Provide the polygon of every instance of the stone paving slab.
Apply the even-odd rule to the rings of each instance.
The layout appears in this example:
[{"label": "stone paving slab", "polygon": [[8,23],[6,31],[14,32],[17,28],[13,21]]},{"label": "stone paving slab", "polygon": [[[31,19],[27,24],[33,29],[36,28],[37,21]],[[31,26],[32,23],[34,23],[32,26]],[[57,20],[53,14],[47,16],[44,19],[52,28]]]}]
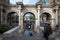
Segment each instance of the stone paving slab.
[{"label": "stone paving slab", "polygon": [[[12,37],[11,38],[7,37],[2,40],[45,40],[44,37],[40,36],[34,36],[36,35],[32,36],[27,36],[21,35],[23,36],[16,35]],[[60,37],[55,37],[57,38],[51,38],[48,40],[60,40]]]},{"label": "stone paving slab", "polygon": [[2,40],[2,38],[0,38],[0,40]]},{"label": "stone paving slab", "polygon": [[5,40],[46,40],[42,37],[38,36],[30,36],[32,37],[24,36],[14,36],[10,38],[7,38],[9,37],[2,39]]},{"label": "stone paving slab", "polygon": [[[44,40],[46,39],[42,36],[40,35],[36,36],[38,35],[29,36],[21,35],[21,37],[18,33],[18,35],[16,35],[10,38],[8,37],[2,39],[5,40]],[[55,31],[50,37],[49,40],[60,40],[60,36],[57,35]]]}]

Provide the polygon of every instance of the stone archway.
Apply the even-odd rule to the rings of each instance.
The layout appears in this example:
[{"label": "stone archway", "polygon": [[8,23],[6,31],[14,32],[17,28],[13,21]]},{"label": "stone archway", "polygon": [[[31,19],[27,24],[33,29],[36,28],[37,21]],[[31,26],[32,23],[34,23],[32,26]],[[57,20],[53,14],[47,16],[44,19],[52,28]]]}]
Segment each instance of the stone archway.
[{"label": "stone archway", "polygon": [[[52,28],[53,26],[52,22],[54,21],[51,21],[55,19],[52,19],[52,15],[46,12],[45,12],[41,14],[40,17],[40,25],[44,28],[44,32],[45,31],[47,31],[49,35],[52,34],[53,28]],[[46,29],[47,29],[48,30],[46,30]]]},{"label": "stone archway", "polygon": [[43,26],[44,26],[44,23],[47,22],[50,24],[51,24],[51,19],[52,17],[49,13],[45,12],[41,14],[40,17],[40,25]]},{"label": "stone archway", "polygon": [[23,26],[24,30],[27,29],[29,29],[29,25],[31,30],[34,30],[35,24],[35,15],[31,12],[26,12],[23,16]]},{"label": "stone archway", "polygon": [[12,26],[13,27],[18,26],[18,20],[19,22],[18,15],[16,12],[11,12],[7,14],[7,21],[8,25]]}]

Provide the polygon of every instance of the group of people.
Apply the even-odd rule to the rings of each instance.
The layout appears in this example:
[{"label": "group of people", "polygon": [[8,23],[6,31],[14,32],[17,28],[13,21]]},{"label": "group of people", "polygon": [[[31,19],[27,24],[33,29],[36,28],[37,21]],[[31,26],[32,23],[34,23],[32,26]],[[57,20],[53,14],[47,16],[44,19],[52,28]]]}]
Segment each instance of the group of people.
[{"label": "group of people", "polygon": [[27,21],[26,24],[26,28],[30,30],[32,25],[32,22],[31,21]]},{"label": "group of people", "polygon": [[[45,23],[44,26],[44,36],[46,40],[47,40],[49,39],[49,35],[52,34],[52,29],[50,25],[51,24]],[[30,31],[32,23],[30,22],[26,22],[26,26],[29,31]],[[32,32],[29,34],[32,35]]]}]

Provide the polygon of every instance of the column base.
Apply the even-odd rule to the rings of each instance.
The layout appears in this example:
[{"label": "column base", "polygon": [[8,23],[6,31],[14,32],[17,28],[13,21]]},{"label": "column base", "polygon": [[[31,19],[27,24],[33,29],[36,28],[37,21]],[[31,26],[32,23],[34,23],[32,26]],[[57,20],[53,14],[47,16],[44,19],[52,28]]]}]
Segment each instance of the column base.
[{"label": "column base", "polygon": [[37,28],[35,28],[35,32],[38,33],[40,33],[40,28],[39,27],[41,26],[37,26]]}]

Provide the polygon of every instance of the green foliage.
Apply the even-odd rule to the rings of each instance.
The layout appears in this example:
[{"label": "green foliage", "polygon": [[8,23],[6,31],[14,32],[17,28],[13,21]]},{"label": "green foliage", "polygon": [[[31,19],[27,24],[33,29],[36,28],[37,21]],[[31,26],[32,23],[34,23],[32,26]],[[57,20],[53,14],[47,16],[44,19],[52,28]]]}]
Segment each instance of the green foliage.
[{"label": "green foliage", "polygon": [[35,19],[35,17],[33,16],[31,16],[29,17],[32,22],[34,23]]},{"label": "green foliage", "polygon": [[0,33],[5,33],[3,32],[10,30],[8,29],[12,29],[7,25],[0,24]]},{"label": "green foliage", "polygon": [[12,21],[14,18],[14,20],[18,20],[18,16],[11,16]]},{"label": "green foliage", "polygon": [[34,21],[35,19],[35,17],[31,16],[29,18]]}]

